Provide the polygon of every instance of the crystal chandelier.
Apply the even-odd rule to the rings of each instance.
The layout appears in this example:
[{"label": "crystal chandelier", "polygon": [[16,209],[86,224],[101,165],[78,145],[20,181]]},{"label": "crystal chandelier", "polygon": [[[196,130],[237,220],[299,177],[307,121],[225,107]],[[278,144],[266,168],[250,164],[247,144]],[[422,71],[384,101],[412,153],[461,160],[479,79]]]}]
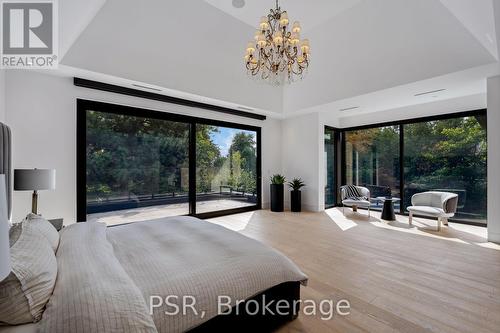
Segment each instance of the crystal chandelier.
[{"label": "crystal chandelier", "polygon": [[308,39],[300,40],[300,35],[301,27],[299,22],[295,21],[290,30],[289,23],[288,13],[282,10],[279,6],[278,0],[276,0],[276,8],[270,10],[270,14],[261,18],[259,26],[255,34],[254,41],[249,42],[246,49],[245,60],[247,72],[250,76],[267,82],[276,85],[280,85],[286,82],[290,83],[303,78],[310,62],[310,47]]}]

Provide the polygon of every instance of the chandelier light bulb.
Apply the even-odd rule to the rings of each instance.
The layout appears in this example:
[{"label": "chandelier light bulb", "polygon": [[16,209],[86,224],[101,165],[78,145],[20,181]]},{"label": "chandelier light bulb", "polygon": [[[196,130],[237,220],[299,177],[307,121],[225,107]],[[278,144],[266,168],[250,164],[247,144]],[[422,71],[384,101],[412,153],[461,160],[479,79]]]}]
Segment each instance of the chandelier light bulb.
[{"label": "chandelier light bulb", "polygon": [[294,31],[291,35],[290,40],[291,44],[294,46],[298,45],[300,41],[300,37],[299,33],[295,32]]},{"label": "chandelier light bulb", "polygon": [[285,26],[288,25],[289,21],[287,12],[286,11],[282,13],[280,18],[280,22],[281,26]]},{"label": "chandelier light bulb", "polygon": [[252,54],[255,50],[255,46],[254,42],[249,42],[247,45],[246,52],[247,50],[247,54]]},{"label": "chandelier light bulb", "polygon": [[267,42],[265,36],[262,34],[261,33],[258,37],[257,43],[259,47],[260,48],[264,48],[266,46]]},{"label": "chandelier light bulb", "polygon": [[269,28],[269,24],[268,19],[266,16],[262,16],[260,22],[260,26],[261,30],[267,30]]},{"label": "chandelier light bulb", "polygon": [[299,33],[300,33],[301,29],[301,26],[299,21],[296,21],[293,23],[292,32]]},{"label": "chandelier light bulb", "polygon": [[257,29],[254,36],[255,41],[257,41],[259,36],[263,33],[262,32],[260,29]]},{"label": "chandelier light bulb", "polygon": [[283,35],[281,31],[277,31],[274,36],[274,43],[278,45],[282,44],[283,40]]},{"label": "chandelier light bulb", "polygon": [[308,39],[304,39],[301,43],[301,48],[302,52],[306,54],[309,53],[310,47],[309,41]]}]

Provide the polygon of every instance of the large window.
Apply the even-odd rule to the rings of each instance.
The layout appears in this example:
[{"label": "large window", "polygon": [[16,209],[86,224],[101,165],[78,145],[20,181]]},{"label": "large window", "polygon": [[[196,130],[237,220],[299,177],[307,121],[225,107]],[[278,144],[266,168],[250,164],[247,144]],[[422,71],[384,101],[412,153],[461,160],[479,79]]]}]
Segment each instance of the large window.
[{"label": "large window", "polygon": [[[487,161],[486,111],[474,111],[455,115],[403,121],[375,126],[367,126],[343,130],[341,141],[343,145],[343,158],[339,165],[343,168],[342,179],[344,183],[364,186],[370,189],[372,198],[383,196],[399,197],[403,200],[395,204],[396,211],[407,213],[406,209],[411,203],[412,194],[427,191],[443,191],[457,193],[459,197],[458,210],[453,220],[456,221],[486,225]],[[373,200],[372,209],[382,208],[377,200]]]},{"label": "large window", "polygon": [[205,217],[260,208],[260,128],[177,115],[110,104],[78,100],[78,150],[78,189],[77,208],[79,221],[90,219],[113,224],[180,215],[193,215]]},{"label": "large window", "polygon": [[404,167],[405,207],[411,204],[411,196],[416,193],[433,190],[457,193],[459,197],[458,209],[455,218],[486,223],[487,199],[486,195],[487,191],[486,175],[487,171],[487,154],[486,115],[474,116],[424,122],[404,125],[404,145],[405,159]]},{"label": "large window", "polygon": [[189,124],[156,119],[89,110],[86,114],[86,194],[87,214],[97,213],[152,206],[161,206],[172,215],[189,214],[188,200],[189,182]]},{"label": "large window", "polygon": [[[400,189],[399,158],[400,149],[399,140],[399,126],[386,126],[345,132],[345,139],[346,143],[345,154],[346,178],[347,184],[352,184],[367,187],[370,191],[372,198],[389,196],[400,197]],[[373,200],[372,209],[382,209],[379,201]],[[397,211],[400,207],[395,207]]]}]

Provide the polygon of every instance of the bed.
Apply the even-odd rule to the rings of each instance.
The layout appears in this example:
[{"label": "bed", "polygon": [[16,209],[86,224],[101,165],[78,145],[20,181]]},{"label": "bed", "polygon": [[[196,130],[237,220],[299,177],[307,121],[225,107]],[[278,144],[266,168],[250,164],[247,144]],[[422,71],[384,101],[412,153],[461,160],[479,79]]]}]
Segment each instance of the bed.
[{"label": "bed", "polygon": [[[85,222],[69,225],[59,233],[55,258],[57,273],[50,295],[37,322],[23,325],[0,326],[0,332],[159,332],[271,331],[283,323],[296,318],[300,305],[300,285],[307,284],[307,277],[295,264],[282,254],[266,245],[220,226],[192,217],[167,218],[109,227],[102,223]],[[282,311],[277,311],[278,300],[288,307]],[[7,157],[0,151],[0,160]]]}]

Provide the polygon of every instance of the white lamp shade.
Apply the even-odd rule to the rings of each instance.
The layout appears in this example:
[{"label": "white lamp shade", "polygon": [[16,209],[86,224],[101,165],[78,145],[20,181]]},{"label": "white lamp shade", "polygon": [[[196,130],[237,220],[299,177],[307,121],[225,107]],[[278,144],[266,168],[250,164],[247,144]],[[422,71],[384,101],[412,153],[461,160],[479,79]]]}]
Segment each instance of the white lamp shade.
[{"label": "white lamp shade", "polygon": [[51,190],[54,190],[56,186],[56,171],[53,169],[15,169],[14,172],[14,190],[19,191]]},{"label": "white lamp shade", "polygon": [[9,227],[7,215],[7,199],[6,194],[5,175],[1,174],[0,177],[0,282],[4,279],[10,274],[11,270],[10,252],[9,239]]}]

